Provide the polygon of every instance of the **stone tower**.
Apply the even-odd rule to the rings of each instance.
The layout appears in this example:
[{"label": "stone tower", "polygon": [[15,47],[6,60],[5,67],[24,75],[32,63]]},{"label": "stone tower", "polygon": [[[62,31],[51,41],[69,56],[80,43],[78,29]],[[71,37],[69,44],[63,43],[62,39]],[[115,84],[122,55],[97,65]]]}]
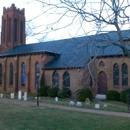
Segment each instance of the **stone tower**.
[{"label": "stone tower", "polygon": [[25,44],[26,40],[25,42],[25,14],[24,16],[25,11],[24,9],[20,9],[15,7],[15,4],[12,4],[11,7],[7,8],[4,7],[3,10],[2,22],[1,35],[1,40],[0,53],[2,53],[10,49],[12,49],[16,46],[20,44]]}]

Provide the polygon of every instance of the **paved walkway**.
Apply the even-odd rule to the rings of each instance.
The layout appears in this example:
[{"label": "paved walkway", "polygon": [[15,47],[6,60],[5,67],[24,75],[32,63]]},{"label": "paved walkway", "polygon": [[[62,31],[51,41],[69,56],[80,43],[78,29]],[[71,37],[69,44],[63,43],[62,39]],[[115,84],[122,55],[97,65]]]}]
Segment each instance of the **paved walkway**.
[{"label": "paved walkway", "polygon": [[[39,103],[39,107],[45,107],[54,108],[68,110],[83,112],[88,113],[102,114],[107,115],[117,116],[126,117],[130,117],[130,113],[116,112],[108,111],[98,110],[83,108],[74,107],[66,106],[59,105],[46,103],[41,102],[43,103]],[[14,99],[0,98],[0,102],[9,103],[24,105],[31,106],[36,106],[36,102],[30,101],[23,101]]]}]

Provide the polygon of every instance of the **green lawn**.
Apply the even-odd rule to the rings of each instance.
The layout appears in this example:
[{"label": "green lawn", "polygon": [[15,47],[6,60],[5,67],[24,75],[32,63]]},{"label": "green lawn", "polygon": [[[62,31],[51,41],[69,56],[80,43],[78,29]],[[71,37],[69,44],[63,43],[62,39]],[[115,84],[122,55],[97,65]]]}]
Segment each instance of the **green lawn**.
[{"label": "green lawn", "polygon": [[35,107],[31,107],[20,105],[16,105],[12,104],[0,103],[0,130],[129,130],[130,128],[130,118],[120,117],[110,116],[94,114],[85,113],[79,112],[71,111],[56,109],[47,108],[39,107],[40,108],[33,106]]}]

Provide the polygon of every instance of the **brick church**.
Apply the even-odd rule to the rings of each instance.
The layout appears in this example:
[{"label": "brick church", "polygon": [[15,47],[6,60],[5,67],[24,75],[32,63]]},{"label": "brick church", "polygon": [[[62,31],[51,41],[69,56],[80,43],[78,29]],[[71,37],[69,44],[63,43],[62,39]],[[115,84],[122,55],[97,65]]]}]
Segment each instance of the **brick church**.
[{"label": "brick church", "polygon": [[[3,8],[2,24],[1,33],[0,58],[0,91],[11,92],[17,92],[20,90],[23,92],[27,91],[29,93],[36,93],[36,86],[41,86],[48,85],[52,87],[56,86],[60,88],[64,86],[70,88],[73,94],[79,89],[87,87],[91,88],[95,94],[97,93],[102,94],[106,94],[107,90],[116,90],[120,91],[130,86],[130,75],[129,77],[130,69],[129,59],[125,54],[124,56],[122,49],[118,46],[113,45],[115,44],[110,44],[110,40],[108,38],[115,42],[119,43],[117,32],[112,32],[104,34],[100,34],[96,36],[88,36],[66,39],[54,41],[45,42],[30,44],[26,44],[25,23],[25,10],[23,9],[16,8],[13,3],[10,8]],[[128,30],[122,30],[122,36],[129,47],[130,31]]]}]

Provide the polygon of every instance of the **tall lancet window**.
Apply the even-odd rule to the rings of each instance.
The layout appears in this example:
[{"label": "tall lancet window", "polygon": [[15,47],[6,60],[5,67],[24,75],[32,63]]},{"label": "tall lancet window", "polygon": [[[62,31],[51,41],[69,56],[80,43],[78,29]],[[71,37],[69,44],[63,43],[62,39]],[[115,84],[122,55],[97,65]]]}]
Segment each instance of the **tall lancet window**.
[{"label": "tall lancet window", "polygon": [[5,44],[6,38],[6,20],[4,20],[3,27],[3,41]]},{"label": "tall lancet window", "polygon": [[2,64],[0,64],[0,85],[2,85]]},{"label": "tall lancet window", "polygon": [[124,63],[122,66],[122,86],[128,86],[128,69],[127,64]]},{"label": "tall lancet window", "polygon": [[36,63],[35,68],[35,87],[38,87],[39,86],[39,82],[40,70],[40,64],[38,63]]},{"label": "tall lancet window", "polygon": [[9,82],[10,80],[9,84],[12,85],[13,85],[13,64],[11,62],[10,67],[10,77],[9,77],[10,79]]},{"label": "tall lancet window", "polygon": [[59,87],[59,75],[57,71],[54,71],[53,75],[52,76],[52,85],[55,87]]},{"label": "tall lancet window", "polygon": [[15,17],[14,22],[14,42],[17,42],[17,19]]},{"label": "tall lancet window", "polygon": [[70,74],[66,71],[63,75],[63,86],[66,87],[70,87]]},{"label": "tall lancet window", "polygon": [[9,43],[11,40],[11,18],[9,18],[9,23],[8,21],[9,26],[8,39]]},{"label": "tall lancet window", "polygon": [[20,24],[20,43],[23,43],[23,21],[21,21]]},{"label": "tall lancet window", "polygon": [[21,70],[21,86],[25,86],[26,80],[26,67],[25,63],[22,63]]},{"label": "tall lancet window", "polygon": [[116,63],[113,67],[113,85],[115,86],[119,86],[119,65],[117,64]]}]

